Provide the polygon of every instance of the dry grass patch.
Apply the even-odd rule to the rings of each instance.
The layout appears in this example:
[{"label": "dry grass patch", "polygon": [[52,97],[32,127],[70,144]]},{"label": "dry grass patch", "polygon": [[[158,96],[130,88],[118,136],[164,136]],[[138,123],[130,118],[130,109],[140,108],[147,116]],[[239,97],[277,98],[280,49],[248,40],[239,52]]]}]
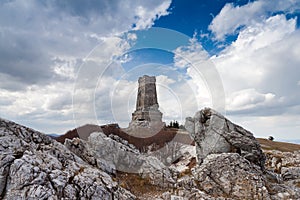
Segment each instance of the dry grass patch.
[{"label": "dry grass patch", "polygon": [[169,190],[167,188],[163,188],[159,186],[155,185],[152,184],[149,178],[143,178],[138,174],[133,173],[117,172],[116,178],[113,179],[118,182],[120,186],[128,190],[135,195],[139,199],[143,199],[143,197],[151,195],[159,195]]},{"label": "dry grass patch", "polygon": [[300,150],[300,146],[299,144],[295,144],[283,142],[272,141],[267,139],[259,138],[257,138],[257,139],[260,144],[262,149],[265,150],[276,150],[284,152],[292,152]]}]

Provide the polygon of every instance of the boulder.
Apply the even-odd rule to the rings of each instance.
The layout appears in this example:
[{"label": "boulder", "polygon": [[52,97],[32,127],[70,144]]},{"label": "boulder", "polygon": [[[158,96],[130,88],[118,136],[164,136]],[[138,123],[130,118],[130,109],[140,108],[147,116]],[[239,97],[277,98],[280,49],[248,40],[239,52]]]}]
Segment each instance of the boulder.
[{"label": "boulder", "polygon": [[73,138],[72,140],[68,139],[66,139],[64,145],[71,151],[86,162],[93,166],[94,166],[111,175],[115,175],[116,173],[116,168],[114,164],[110,162],[105,161],[102,157],[96,155],[95,157],[93,149],[90,149],[88,144],[87,141],[77,138]]},{"label": "boulder", "polygon": [[275,150],[266,150],[265,152],[267,157],[266,164],[266,168],[275,172],[281,179],[281,183],[283,183],[279,185],[277,184],[271,184],[271,191],[279,197],[282,198],[283,195],[285,199],[285,197],[288,196],[294,196],[295,200],[300,198],[300,162],[300,151],[288,152],[283,152]]},{"label": "boulder", "polygon": [[198,111],[193,118],[191,117],[186,118],[185,127],[186,129],[194,140],[196,144],[197,157],[200,165],[203,161],[203,159],[210,154],[219,153],[237,153],[251,162],[259,166],[264,170],[265,157],[258,142],[255,138],[252,133],[237,125],[233,123],[226,118],[222,115],[214,110],[209,108],[205,108],[205,109]]},{"label": "boulder", "polygon": [[46,135],[10,121],[0,119],[0,199],[79,199],[136,199],[136,197],[128,191],[119,186],[117,182],[113,181],[110,175],[104,171],[87,163],[73,153],[63,145],[55,141]]},{"label": "boulder", "polygon": [[65,145],[73,152],[87,162],[92,164],[109,173],[114,173],[117,171],[129,173],[135,173],[139,174],[143,178],[150,179],[150,182],[154,185],[158,185],[164,187],[168,187],[174,183],[171,172],[160,160],[153,156],[142,154],[135,147],[119,137],[115,135],[111,135],[107,136],[101,132],[94,132],[89,136],[88,141],[84,141],[77,138],[72,139],[74,140],[66,140]]},{"label": "boulder", "polygon": [[[6,120],[0,119],[0,199],[130,199],[155,199],[214,199],[218,200],[233,199],[300,199],[300,191],[299,187],[300,179],[300,152],[282,152],[271,150],[265,151],[267,158],[266,162],[257,142],[251,133],[229,121],[225,117],[210,109],[204,109],[196,114],[195,118],[188,118],[186,125],[187,129],[195,139],[197,149],[195,154],[195,147],[175,144],[166,145],[166,151],[177,150],[181,156],[168,167],[162,162],[165,155],[140,153],[133,145],[115,135],[106,135],[101,132],[95,132],[91,134],[87,141],[76,138],[65,141],[65,145],[60,144],[49,137],[43,134],[28,128]],[[196,165],[195,156],[199,157],[200,165]],[[137,173],[134,176],[126,172]],[[266,166],[265,170],[262,166],[264,162]]]},{"label": "boulder", "polygon": [[212,154],[207,156],[204,160],[201,166],[194,169],[193,173],[194,177],[199,189],[203,191],[207,194],[216,197],[223,197],[235,199],[270,199],[270,196],[268,192],[263,174],[259,167],[252,164],[247,160],[236,153],[224,153],[220,154]]},{"label": "boulder", "polygon": [[291,180],[300,179],[300,167],[282,167],[281,171],[283,179],[286,180]]}]

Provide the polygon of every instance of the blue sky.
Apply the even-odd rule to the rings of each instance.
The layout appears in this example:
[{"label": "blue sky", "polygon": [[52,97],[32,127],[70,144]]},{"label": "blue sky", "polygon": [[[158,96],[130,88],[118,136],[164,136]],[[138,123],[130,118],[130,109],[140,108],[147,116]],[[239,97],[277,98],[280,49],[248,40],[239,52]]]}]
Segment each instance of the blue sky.
[{"label": "blue sky", "polygon": [[[219,13],[226,3],[233,3],[240,6],[248,2],[249,1],[238,1],[216,0],[217,1],[203,0],[204,1],[191,0],[187,2],[178,0],[175,1],[173,1],[169,9],[171,14],[161,18],[155,23],[154,27],[163,27],[178,31],[187,35],[192,38],[195,33],[202,34],[206,34],[210,35],[210,37],[206,38],[202,38],[198,36],[201,41],[204,48],[208,51],[216,52],[217,43],[211,40],[211,35],[208,27],[214,17]],[[231,37],[225,42],[229,43],[232,37]]]},{"label": "blue sky", "polygon": [[87,123],[95,123],[102,124],[116,122],[126,127],[134,110],[137,87],[137,78],[145,74],[156,75],[160,107],[165,121],[177,120],[184,124],[185,117],[194,115],[196,111],[208,105],[223,113],[233,121],[252,131],[256,136],[265,137],[271,135],[279,139],[299,139],[300,117],[300,67],[300,39],[299,24],[300,2],[296,0],[258,0],[254,1],[238,0],[193,0],[181,1],[177,0],[153,1],[109,0],[69,1],[47,0],[42,2],[35,0],[25,1],[24,0],[0,1],[0,117],[10,119],[47,133],[63,133],[77,126]]}]

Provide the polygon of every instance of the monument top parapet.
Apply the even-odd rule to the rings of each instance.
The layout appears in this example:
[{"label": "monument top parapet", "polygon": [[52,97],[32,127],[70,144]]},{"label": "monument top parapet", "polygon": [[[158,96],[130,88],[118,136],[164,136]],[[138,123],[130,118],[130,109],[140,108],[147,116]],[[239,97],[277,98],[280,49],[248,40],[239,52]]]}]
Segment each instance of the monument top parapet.
[{"label": "monument top parapet", "polygon": [[155,83],[156,81],[156,77],[155,76],[151,76],[145,75],[141,77],[140,76],[138,80],[139,84],[142,83]]}]

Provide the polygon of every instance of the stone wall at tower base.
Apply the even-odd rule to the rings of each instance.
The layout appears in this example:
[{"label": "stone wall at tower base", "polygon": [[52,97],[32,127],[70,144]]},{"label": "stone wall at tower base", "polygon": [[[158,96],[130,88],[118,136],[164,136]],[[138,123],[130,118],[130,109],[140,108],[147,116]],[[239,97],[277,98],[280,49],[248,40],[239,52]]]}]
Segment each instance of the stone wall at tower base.
[{"label": "stone wall at tower base", "polygon": [[162,121],[162,113],[158,110],[150,110],[146,111],[142,110],[138,110],[136,111],[132,114],[132,118],[133,120],[131,121],[139,121],[160,122]]},{"label": "stone wall at tower base", "polygon": [[165,127],[166,127],[166,124],[164,122],[158,121],[131,121],[128,128],[123,129],[127,134],[132,135],[136,137],[147,138],[145,137],[150,137],[156,134]]}]

